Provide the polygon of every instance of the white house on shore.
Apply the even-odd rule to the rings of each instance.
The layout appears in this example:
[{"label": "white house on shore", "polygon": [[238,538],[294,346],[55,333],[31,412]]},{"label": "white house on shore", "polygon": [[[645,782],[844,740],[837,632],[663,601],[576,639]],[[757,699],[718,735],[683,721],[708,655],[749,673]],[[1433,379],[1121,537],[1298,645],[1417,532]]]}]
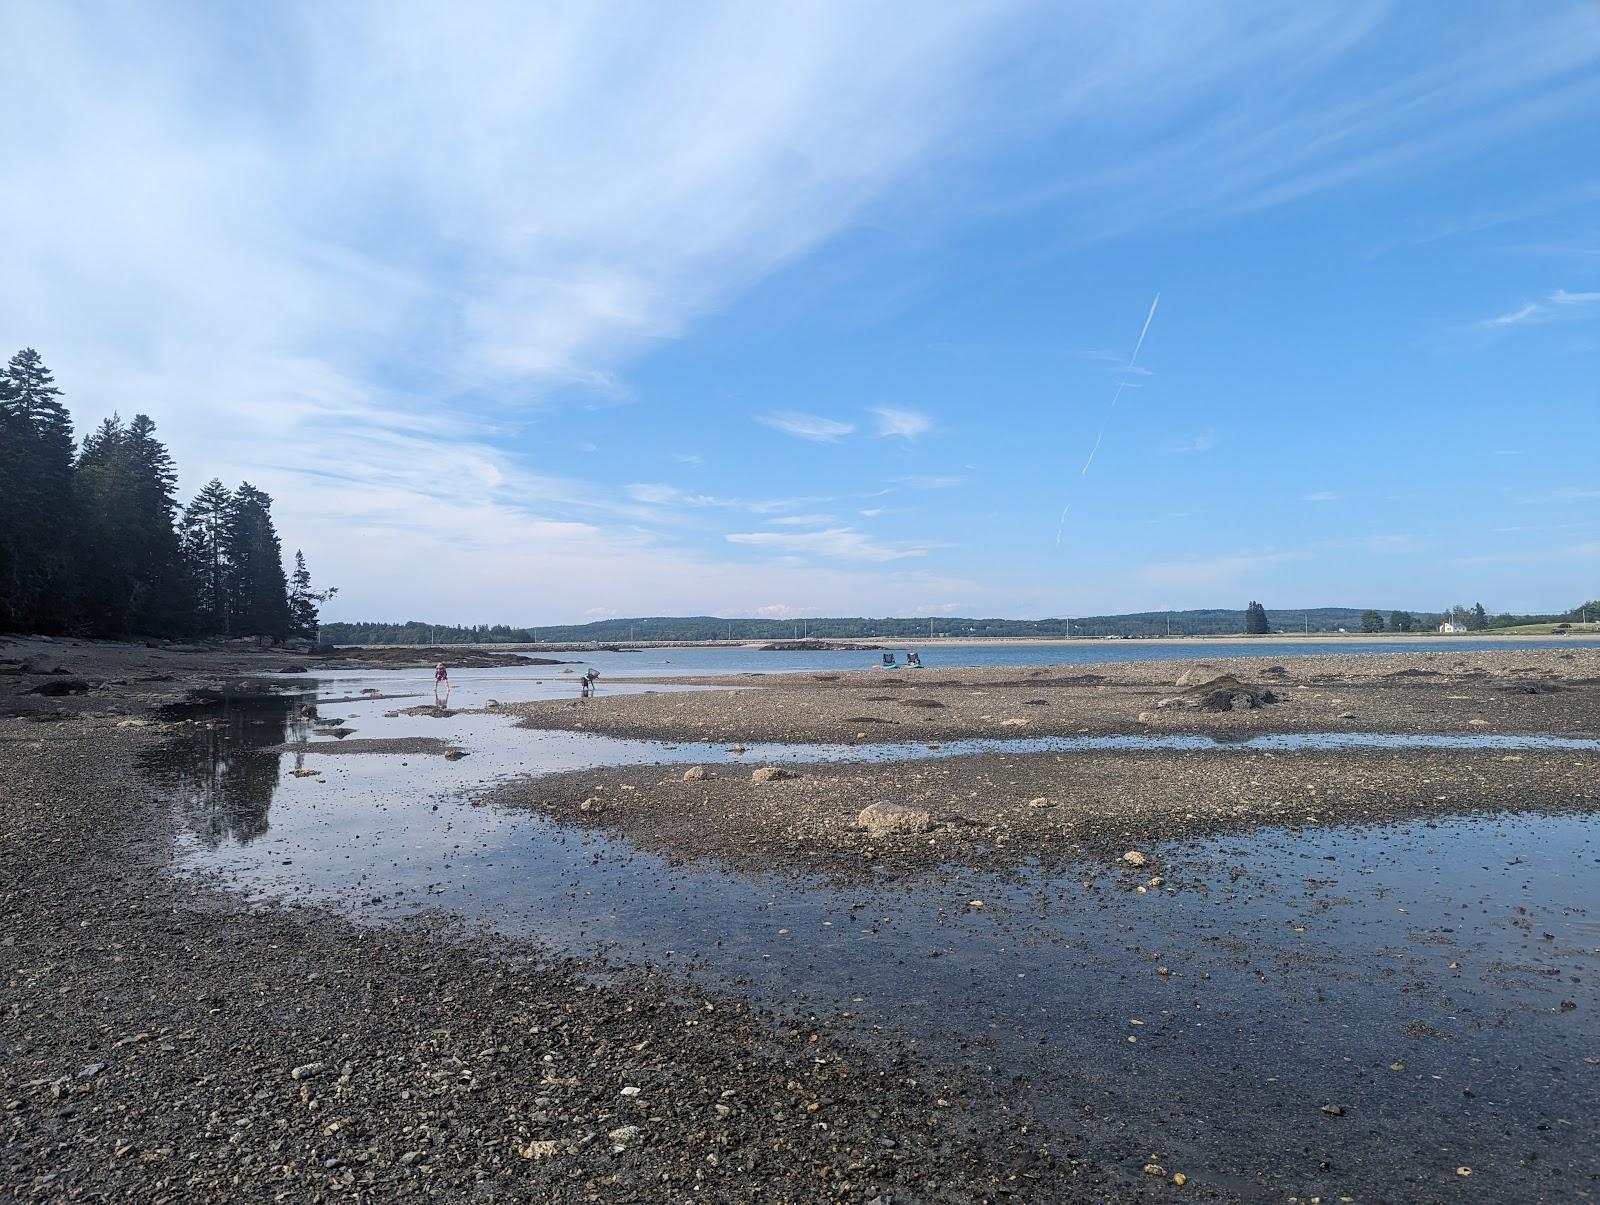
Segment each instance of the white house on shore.
[{"label": "white house on shore", "polygon": [[1439,624],[1437,631],[1442,634],[1464,634],[1467,630],[1466,626],[1446,621]]}]

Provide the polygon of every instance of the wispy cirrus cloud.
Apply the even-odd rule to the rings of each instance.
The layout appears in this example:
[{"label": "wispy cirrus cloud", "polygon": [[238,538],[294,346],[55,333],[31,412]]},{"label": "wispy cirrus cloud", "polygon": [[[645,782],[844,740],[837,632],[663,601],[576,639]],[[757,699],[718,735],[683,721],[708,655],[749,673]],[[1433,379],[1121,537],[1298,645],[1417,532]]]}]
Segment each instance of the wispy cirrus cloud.
[{"label": "wispy cirrus cloud", "polygon": [[1310,559],[1310,553],[1299,550],[1236,553],[1216,557],[1158,562],[1144,566],[1136,573],[1140,580],[1153,587],[1199,595],[1235,587],[1254,575],[1285,563]]},{"label": "wispy cirrus cloud", "polygon": [[880,437],[891,437],[913,440],[928,432],[934,426],[931,417],[924,413],[915,410],[886,407],[873,408],[876,424],[876,434]]},{"label": "wispy cirrus cloud", "polygon": [[816,526],[826,526],[838,522],[835,515],[818,513],[816,514],[802,514],[783,516],[769,520],[772,525],[797,527]]},{"label": "wispy cirrus cloud", "polygon": [[1302,500],[1309,503],[1328,503],[1338,500],[1339,494],[1325,489],[1308,493],[1302,496]]},{"label": "wispy cirrus cloud", "polygon": [[1587,315],[1587,308],[1600,302],[1600,291],[1570,291],[1558,288],[1537,302],[1528,302],[1506,312],[1480,321],[1477,325],[1480,329],[1500,329],[1583,317]]},{"label": "wispy cirrus cloud", "polygon": [[856,429],[854,424],[806,413],[791,411],[779,411],[758,416],[757,421],[790,436],[815,442],[835,442],[853,433]]},{"label": "wispy cirrus cloud", "polygon": [[1165,449],[1169,454],[1180,455],[1197,455],[1211,451],[1217,446],[1218,440],[1214,433],[1208,430],[1168,444]]},{"label": "wispy cirrus cloud", "polygon": [[833,560],[877,562],[885,562],[925,556],[928,548],[891,545],[879,542],[862,532],[846,527],[835,527],[812,532],[747,532],[726,534],[726,540],[733,544],[770,550],[782,553],[814,555]]}]

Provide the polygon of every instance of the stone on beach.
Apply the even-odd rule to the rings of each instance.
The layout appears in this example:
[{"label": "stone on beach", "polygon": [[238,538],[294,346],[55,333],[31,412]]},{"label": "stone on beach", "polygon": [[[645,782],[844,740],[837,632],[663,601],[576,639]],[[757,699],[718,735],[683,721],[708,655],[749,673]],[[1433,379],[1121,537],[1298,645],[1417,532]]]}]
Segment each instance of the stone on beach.
[{"label": "stone on beach", "polygon": [[876,802],[863,809],[857,816],[857,825],[873,837],[897,834],[918,834],[927,832],[931,827],[931,818],[928,811],[886,802]]},{"label": "stone on beach", "polygon": [[775,766],[764,766],[752,771],[751,778],[754,783],[766,783],[799,777],[794,772]]}]

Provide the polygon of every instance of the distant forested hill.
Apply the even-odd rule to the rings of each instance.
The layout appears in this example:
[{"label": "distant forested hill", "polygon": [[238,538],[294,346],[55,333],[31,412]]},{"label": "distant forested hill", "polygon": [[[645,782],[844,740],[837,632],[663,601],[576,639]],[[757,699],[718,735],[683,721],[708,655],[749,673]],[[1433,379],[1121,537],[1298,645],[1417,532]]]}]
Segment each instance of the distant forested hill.
[{"label": "distant forested hill", "polygon": [[[325,622],[320,629],[323,638],[341,644],[415,644],[571,642],[624,643],[635,641],[782,640],[806,636],[827,639],[962,637],[1157,636],[1172,635],[1232,635],[1244,632],[1243,608],[1158,612],[1036,620],[933,617],[884,618],[828,617],[799,620],[729,619],[713,617],[643,617],[597,621],[589,624],[523,628],[503,625],[450,626],[411,621],[403,623]],[[1272,631],[1361,631],[1363,608],[1326,607],[1291,611],[1267,610]]]}]

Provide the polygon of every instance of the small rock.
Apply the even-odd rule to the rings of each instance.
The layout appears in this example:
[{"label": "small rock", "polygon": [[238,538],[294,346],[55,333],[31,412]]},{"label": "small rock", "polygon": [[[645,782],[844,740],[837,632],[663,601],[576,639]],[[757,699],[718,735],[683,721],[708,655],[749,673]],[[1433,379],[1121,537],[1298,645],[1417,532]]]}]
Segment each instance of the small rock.
[{"label": "small rock", "polygon": [[1187,1176],[1181,1172],[1175,1172],[1172,1177],[1172,1182],[1177,1186],[1183,1186],[1187,1181]]},{"label": "small rock", "polygon": [[1029,800],[1027,806],[1031,808],[1042,809],[1055,806],[1052,800],[1046,797],[1037,797]]},{"label": "small rock", "polygon": [[1148,858],[1141,852],[1137,850],[1130,850],[1121,855],[1121,860],[1128,865],[1135,867],[1142,867],[1148,864]]},{"label": "small rock", "polygon": [[107,1064],[103,1062],[97,1062],[84,1066],[77,1074],[79,1079],[87,1080],[95,1078],[104,1072],[107,1068]]},{"label": "small rock", "polygon": [[579,810],[586,813],[599,814],[603,812],[604,808],[604,802],[598,798],[592,797],[584,799],[579,806]]},{"label": "small rock", "polygon": [[1145,723],[1150,723],[1155,721],[1158,717],[1154,712],[1148,711],[1142,711],[1137,715],[1138,722]]},{"label": "small rock", "polygon": [[639,1096],[643,1090],[637,1086],[630,1085],[624,1087],[620,1090],[620,1094],[624,1097],[631,1098]]},{"label": "small rock", "polygon": [[151,726],[151,721],[147,719],[137,718],[130,718],[118,722],[117,728],[139,728]]},{"label": "small rock", "polygon": [[683,776],[683,781],[703,781],[708,777],[707,772],[703,766],[693,766],[684,771]]},{"label": "small rock", "polygon": [[320,1073],[325,1070],[325,1063],[320,1061],[314,1061],[294,1067],[290,1072],[291,1078],[297,1081],[307,1079]]},{"label": "small rock", "polygon": [[1003,728],[1019,728],[1027,726],[1029,721],[1023,718],[1008,718],[999,722],[999,726]]},{"label": "small rock", "polygon": [[1456,1167],[1456,1174],[1461,1177],[1470,1177],[1472,1174],[1472,1168],[1465,1166]]},{"label": "small rock", "polygon": [[798,776],[793,772],[780,767],[772,766],[762,766],[751,772],[751,780],[756,783],[766,783],[794,778]]},{"label": "small rock", "polygon": [[918,834],[927,832],[931,827],[931,818],[928,811],[885,802],[876,802],[863,809],[857,816],[857,825],[874,838],[894,834]]},{"label": "small rock", "polygon": [[1320,1107],[1320,1111],[1327,1115],[1336,1117],[1343,1116],[1345,1112],[1344,1106],[1333,1104],[1325,1104]]},{"label": "small rock", "polygon": [[491,698],[484,701],[484,710],[489,711],[493,711],[498,710],[501,706],[500,702],[495,699]]},{"label": "small rock", "polygon": [[521,1158],[537,1160],[554,1157],[557,1152],[558,1144],[552,1140],[532,1140],[516,1148]]},{"label": "small rock", "polygon": [[451,748],[446,750],[443,755],[446,760],[453,761],[457,761],[469,755],[466,751],[456,748]]},{"label": "small rock", "polygon": [[1468,721],[1469,726],[1478,727],[1485,727],[1489,726],[1489,722],[1485,720],[1477,718],[1475,718]]},{"label": "small rock", "polygon": [[639,1126],[631,1125],[624,1125],[609,1131],[608,1138],[613,1142],[619,1144],[625,1144],[638,1138],[642,1132]]},{"label": "small rock", "polygon": [[1165,1168],[1158,1164],[1152,1163],[1147,1163],[1143,1168],[1143,1173],[1147,1176],[1164,1178],[1166,1174]]},{"label": "small rock", "polygon": [[313,777],[321,774],[320,770],[308,768],[298,768],[290,771],[291,776],[299,778]]}]

